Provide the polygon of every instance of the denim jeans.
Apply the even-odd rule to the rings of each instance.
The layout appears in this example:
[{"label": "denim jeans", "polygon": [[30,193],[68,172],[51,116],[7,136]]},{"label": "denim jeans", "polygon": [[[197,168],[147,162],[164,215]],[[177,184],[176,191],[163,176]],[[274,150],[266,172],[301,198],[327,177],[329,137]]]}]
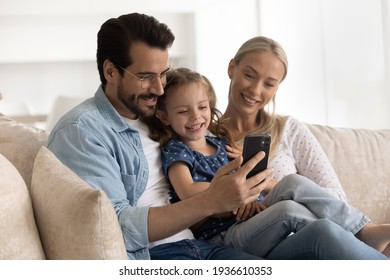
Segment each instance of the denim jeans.
[{"label": "denim jeans", "polygon": [[[355,238],[353,234],[346,231],[336,224],[326,219],[320,219],[311,223],[298,232],[286,238],[273,248],[273,250],[267,255],[267,259],[273,260],[318,260],[322,259],[327,260],[386,260],[387,257]],[[261,258],[255,256],[244,252],[215,245],[202,240],[184,240],[176,242],[163,244],[150,249],[150,255],[152,260],[218,260],[260,260]]]},{"label": "denim jeans", "polygon": [[293,173],[292,175],[286,176],[270,193],[267,197],[264,202],[267,206],[276,204],[281,201],[292,200],[302,205],[317,217],[321,219],[328,219],[339,225],[346,230],[355,234],[370,222],[369,218],[346,202],[335,197],[307,178]]},{"label": "denim jeans", "polygon": [[261,258],[244,252],[240,250],[236,249],[229,248],[212,244],[202,240],[192,240],[187,239],[176,242],[163,244],[152,248],[149,250],[150,254],[152,260],[217,260],[260,260]]},{"label": "denim jeans", "polygon": [[319,219],[309,224],[298,232],[288,237],[277,245],[266,257],[267,259],[286,260],[389,260],[386,256],[356,238],[352,233],[347,231],[332,221],[324,219]]},{"label": "denim jeans", "polygon": [[[264,203],[268,206],[266,210],[254,216],[245,222],[237,223],[221,234],[209,240],[209,242],[233,248],[240,248],[249,253],[263,258],[282,259],[381,259],[386,257],[372,248],[363,243],[354,236],[364,225],[368,223],[369,219],[357,210],[341,200],[333,196],[307,178],[295,174],[284,177],[267,197]],[[339,250],[337,243],[354,246],[354,251],[347,247],[345,251]]]}]

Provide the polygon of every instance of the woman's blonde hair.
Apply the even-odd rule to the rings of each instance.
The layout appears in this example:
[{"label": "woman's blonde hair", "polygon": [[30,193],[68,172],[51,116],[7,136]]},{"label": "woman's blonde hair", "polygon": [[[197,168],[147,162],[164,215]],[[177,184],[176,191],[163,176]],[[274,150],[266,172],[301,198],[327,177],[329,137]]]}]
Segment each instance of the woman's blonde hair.
[{"label": "woman's blonde hair", "polygon": [[[191,83],[199,83],[205,88],[209,100],[209,104],[211,112],[211,121],[208,128],[209,132],[220,138],[227,138],[229,143],[233,143],[232,139],[228,131],[222,124],[220,120],[222,114],[216,107],[216,95],[213,87],[210,81],[204,76],[196,72],[184,67],[182,67],[171,72],[167,78],[169,82],[164,89],[164,94],[158,97],[156,108],[156,110],[160,110],[166,114],[167,113],[166,100],[172,89]],[[172,138],[178,138],[177,134],[173,131],[171,127],[162,123],[157,116],[154,116],[145,120],[149,128],[149,134],[150,138],[160,143],[162,147],[166,142]]]},{"label": "woman's blonde hair", "polygon": [[[233,59],[234,64],[237,65],[239,64],[243,57],[250,53],[257,52],[270,52],[277,56],[283,64],[285,69],[285,72],[281,80],[282,82],[287,75],[288,69],[288,61],[287,56],[282,46],[277,42],[272,39],[262,36],[258,36],[248,40],[242,44],[235,55]],[[286,118],[279,116],[275,114],[275,95],[272,100],[272,111],[266,110],[264,108],[258,111],[257,118],[258,127],[259,129],[252,133],[267,133],[272,135],[272,141],[270,154],[271,156],[276,152],[277,145],[280,141],[281,134]]]}]

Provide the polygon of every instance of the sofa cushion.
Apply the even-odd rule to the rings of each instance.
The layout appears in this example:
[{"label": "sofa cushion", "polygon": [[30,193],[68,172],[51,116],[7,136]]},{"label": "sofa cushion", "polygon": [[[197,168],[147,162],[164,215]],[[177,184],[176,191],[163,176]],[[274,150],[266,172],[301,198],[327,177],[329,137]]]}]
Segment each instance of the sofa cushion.
[{"label": "sofa cushion", "polygon": [[0,154],[3,154],[17,169],[23,178],[29,190],[30,188],[33,165],[35,157],[41,146],[46,143],[48,135],[44,130],[27,126],[9,118],[0,113]]},{"label": "sofa cushion", "polygon": [[25,183],[23,179],[17,170],[4,156],[0,154],[0,259],[45,259],[45,257],[36,225],[33,213],[30,196]]},{"label": "sofa cushion", "polygon": [[308,125],[310,129],[319,141],[327,154],[344,188],[350,203],[368,216],[375,223],[390,223],[390,217],[389,204],[390,198],[390,161],[388,157],[390,153],[390,129],[385,129],[379,130],[339,128],[317,125]]},{"label": "sofa cushion", "polygon": [[47,259],[127,259],[124,242],[115,211],[105,193],[98,189],[93,188],[60,162],[51,151],[43,146],[38,153],[34,165],[31,190],[32,201],[38,227]]}]

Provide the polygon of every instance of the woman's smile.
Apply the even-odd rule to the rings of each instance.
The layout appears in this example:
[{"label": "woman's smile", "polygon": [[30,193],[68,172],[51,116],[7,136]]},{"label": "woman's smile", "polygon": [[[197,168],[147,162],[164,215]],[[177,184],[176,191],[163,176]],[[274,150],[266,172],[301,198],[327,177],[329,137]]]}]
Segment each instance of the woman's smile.
[{"label": "woman's smile", "polygon": [[257,100],[247,96],[248,95],[245,95],[241,93],[241,96],[244,102],[245,103],[249,105],[256,105],[258,103],[262,103],[262,100]]}]

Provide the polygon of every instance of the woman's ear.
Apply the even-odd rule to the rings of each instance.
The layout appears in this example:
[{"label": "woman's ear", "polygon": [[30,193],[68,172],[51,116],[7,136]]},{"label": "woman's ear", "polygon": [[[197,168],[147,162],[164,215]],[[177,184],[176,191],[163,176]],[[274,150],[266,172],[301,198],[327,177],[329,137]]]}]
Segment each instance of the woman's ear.
[{"label": "woman's ear", "polygon": [[108,82],[112,81],[115,75],[115,73],[117,70],[115,66],[110,60],[106,59],[103,64],[103,72],[105,77]]},{"label": "woman's ear", "polygon": [[169,126],[170,124],[166,115],[162,110],[157,110],[156,112],[156,116],[164,125]]},{"label": "woman's ear", "polygon": [[233,75],[234,71],[234,68],[235,64],[234,59],[231,59],[228,66],[228,75],[231,80]]}]

